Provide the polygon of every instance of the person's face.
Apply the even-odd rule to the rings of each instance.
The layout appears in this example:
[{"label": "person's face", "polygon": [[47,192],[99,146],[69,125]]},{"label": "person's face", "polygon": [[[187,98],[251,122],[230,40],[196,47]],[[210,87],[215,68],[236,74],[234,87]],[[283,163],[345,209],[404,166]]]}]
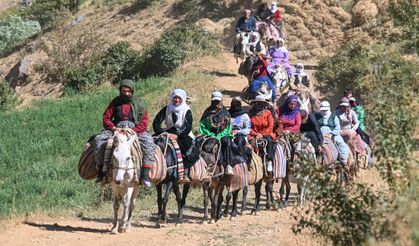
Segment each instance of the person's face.
[{"label": "person's face", "polygon": [[283,45],[284,44],[280,41],[278,41],[277,44],[278,47],[282,47]]},{"label": "person's face", "polygon": [[341,106],[343,111],[345,112],[349,112],[350,108],[350,106]]},{"label": "person's face", "polygon": [[215,107],[217,109],[221,109],[223,105],[222,101],[217,100],[213,100],[211,103],[211,105]]},{"label": "person's face", "polygon": [[296,66],[296,68],[297,72],[301,72],[303,68],[302,66]]},{"label": "person's face", "polygon": [[244,13],[244,17],[247,19],[250,17],[251,13],[250,11],[245,11]]},{"label": "person's face", "polygon": [[178,106],[182,104],[183,101],[181,97],[177,96],[176,95],[173,99],[173,104],[174,106]]},{"label": "person's face", "polygon": [[129,97],[131,97],[133,94],[133,90],[128,87],[123,86],[122,88],[121,86],[121,91],[120,89],[122,95]]},{"label": "person's face", "polygon": [[297,106],[297,102],[293,101],[291,101],[288,103],[288,107],[290,110],[294,110]]}]

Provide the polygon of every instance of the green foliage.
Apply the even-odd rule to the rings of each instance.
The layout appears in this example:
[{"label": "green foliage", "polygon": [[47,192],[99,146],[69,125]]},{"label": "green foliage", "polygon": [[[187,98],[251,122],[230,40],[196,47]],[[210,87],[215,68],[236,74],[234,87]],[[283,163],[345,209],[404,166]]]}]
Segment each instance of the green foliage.
[{"label": "green foliage", "polygon": [[172,73],[187,59],[191,59],[207,55],[212,55],[219,52],[219,47],[218,47],[214,37],[204,29],[193,25],[184,25],[176,28],[163,34],[161,38],[153,45],[147,49],[145,51],[143,55],[144,62],[142,65],[143,76],[160,75],[164,76]]},{"label": "green foliage", "polygon": [[13,90],[10,86],[8,82],[4,80],[0,80],[0,111],[7,111],[13,109],[19,102],[19,101]]},{"label": "green foliage", "polygon": [[102,67],[93,65],[91,66],[87,66],[70,69],[67,70],[65,75],[66,79],[66,86],[77,91],[81,91],[96,90],[102,82],[104,78],[104,74],[102,71]]},{"label": "green foliage", "polygon": [[409,52],[414,52],[418,53],[419,43],[418,32],[419,34],[419,8],[417,0],[391,0],[389,4],[388,10],[393,21],[395,25],[401,28],[403,33],[401,37],[397,41],[401,43],[399,44],[403,47]]},{"label": "green foliage", "polygon": [[43,28],[47,28],[56,18],[64,12],[66,12],[70,4],[70,0],[37,0],[33,1],[33,5],[28,7],[24,10],[23,15],[29,19],[39,21],[39,22]]},{"label": "green foliage", "polygon": [[310,196],[312,200],[305,209],[305,212],[293,215],[298,222],[293,228],[293,233],[300,233],[303,229],[308,228],[314,231],[317,236],[321,236],[330,241],[335,245],[359,245],[371,238],[378,240],[382,240],[387,238],[391,238],[392,232],[387,219],[383,215],[387,211],[385,205],[388,202],[383,194],[377,194],[370,189],[370,187],[360,184],[355,184],[343,187],[338,182],[330,181],[334,174],[328,169],[321,166],[314,166],[307,163],[305,171],[310,175],[310,180],[307,187],[310,192]]},{"label": "green foliage", "polygon": [[0,22],[0,56],[8,52],[17,46],[24,44],[27,40],[35,35],[41,31],[40,24],[36,21],[25,21],[20,16],[12,15],[7,18],[1,21]]},{"label": "green foliage", "polygon": [[108,79],[114,83],[117,83],[124,78],[139,79],[141,71],[138,70],[141,68],[142,60],[141,53],[135,50],[133,50],[127,42],[119,42],[112,45],[106,52],[102,59],[104,68],[106,72]]},{"label": "green foliage", "polygon": [[161,0],[137,0],[137,4],[138,4],[140,8],[146,8],[160,1]]}]

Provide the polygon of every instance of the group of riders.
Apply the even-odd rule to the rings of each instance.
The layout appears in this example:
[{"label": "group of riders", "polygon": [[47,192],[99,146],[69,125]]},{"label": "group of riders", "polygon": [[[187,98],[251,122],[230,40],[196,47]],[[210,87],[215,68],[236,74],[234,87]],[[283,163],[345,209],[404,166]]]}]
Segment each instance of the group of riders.
[{"label": "group of riders", "polygon": [[[315,111],[302,106],[298,93],[290,93],[282,102],[278,101],[278,87],[273,85],[270,77],[276,66],[282,65],[290,78],[296,77],[302,86],[307,85],[308,75],[304,73],[304,64],[296,64],[296,72],[288,61],[288,51],[285,46],[280,25],[282,18],[276,3],[273,2],[270,9],[266,3],[260,6],[255,17],[251,17],[251,11],[246,9],[236,26],[237,40],[241,39],[244,32],[249,34],[249,44],[246,49],[251,60],[251,69],[256,71],[249,87],[255,92],[254,97],[249,101],[250,109],[246,110],[240,97],[233,98],[229,110],[224,106],[222,93],[218,91],[212,92],[210,105],[202,114],[199,125],[200,136],[196,137],[193,133],[193,114],[187,102],[187,95],[184,89],[175,89],[168,100],[168,104],[159,111],[152,124],[155,135],[165,134],[170,140],[178,143],[181,158],[177,158],[177,178],[180,183],[189,183],[188,170],[198,161],[204,139],[210,137],[218,139],[221,145],[217,163],[226,175],[233,175],[233,167],[237,164],[246,163],[250,165],[253,151],[259,149],[258,142],[265,141],[266,168],[270,171],[275,155],[275,151],[279,138],[285,136],[289,139],[297,139],[293,136],[305,137],[310,140],[318,160],[322,160],[322,145],[325,138],[332,139],[338,149],[340,162],[344,170],[348,170],[348,158],[351,150],[345,140],[351,140],[354,144],[356,153],[364,153],[372,143],[369,136],[365,133],[364,110],[357,102],[350,91],[346,91],[334,113],[329,102],[323,100]],[[121,81],[119,89],[120,95],[113,99],[103,114],[103,131],[93,139],[96,163],[99,171],[96,181],[101,183],[107,175],[103,167],[104,155],[107,141],[116,132],[123,132],[125,127],[133,129],[138,136],[142,153],[142,166],[138,177],[144,185],[150,186],[150,168],[155,161],[155,152],[156,146],[152,135],[147,132],[149,116],[143,102],[135,94],[135,83],[127,79]],[[256,93],[261,83],[267,83],[273,92],[270,96]],[[273,44],[267,51],[258,30],[262,30]],[[291,83],[299,84],[294,78]]]}]

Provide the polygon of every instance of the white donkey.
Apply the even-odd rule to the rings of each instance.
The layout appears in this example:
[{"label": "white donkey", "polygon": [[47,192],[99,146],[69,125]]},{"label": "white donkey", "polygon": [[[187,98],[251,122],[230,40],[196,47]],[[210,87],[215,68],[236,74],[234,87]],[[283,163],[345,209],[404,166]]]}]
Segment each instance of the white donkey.
[{"label": "white donkey", "polygon": [[241,32],[240,35],[240,37],[236,42],[234,49],[234,57],[236,58],[236,62],[238,63],[238,59],[240,58],[242,62],[246,59],[246,49],[249,43],[249,38],[250,34],[246,32]]},{"label": "white donkey", "polygon": [[[114,135],[114,150],[112,156],[112,170],[111,183],[114,200],[114,220],[112,229],[112,233],[116,233],[118,232],[122,233],[130,230],[132,215],[135,205],[135,200],[138,194],[139,186],[138,179],[134,176],[138,174],[136,170],[137,167],[134,162],[134,156],[131,151],[134,143],[137,138],[135,134],[128,137],[128,135],[117,132]],[[118,220],[119,208],[122,201],[123,205],[123,214],[119,222]]]}]

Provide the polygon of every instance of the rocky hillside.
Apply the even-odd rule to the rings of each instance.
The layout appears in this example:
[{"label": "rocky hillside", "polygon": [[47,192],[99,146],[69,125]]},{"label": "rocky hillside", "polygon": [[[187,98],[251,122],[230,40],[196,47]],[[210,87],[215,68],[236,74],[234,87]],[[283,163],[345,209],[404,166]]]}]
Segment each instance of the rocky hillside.
[{"label": "rocky hillside", "polygon": [[[59,81],[55,81],[45,77],[40,68],[48,60],[48,56],[44,51],[43,47],[50,47],[62,43],[73,42],[89,31],[103,38],[108,45],[119,41],[127,41],[136,49],[141,49],[158,38],[163,31],[182,23],[193,22],[206,28],[217,36],[222,46],[229,50],[233,39],[235,22],[245,8],[255,9],[261,1],[251,1],[229,0],[222,1],[210,0],[165,0],[145,9],[140,8],[136,1],[126,1],[121,0],[120,3],[105,4],[106,1],[85,1],[78,12],[68,18],[64,18],[61,26],[34,39],[30,43],[13,53],[0,59],[0,76],[9,80],[20,97],[25,99],[50,95],[55,96],[60,95],[62,89]],[[364,41],[368,41],[376,35],[378,25],[387,27],[389,25],[385,18],[379,16],[380,11],[386,8],[386,1],[372,0],[341,1],[335,0],[283,0],[279,4],[285,20],[286,42],[289,49],[292,63],[301,61],[314,65],[320,57],[328,54],[332,51],[343,41],[347,35],[355,35]],[[8,8],[14,1],[2,2],[3,11]]]}]

